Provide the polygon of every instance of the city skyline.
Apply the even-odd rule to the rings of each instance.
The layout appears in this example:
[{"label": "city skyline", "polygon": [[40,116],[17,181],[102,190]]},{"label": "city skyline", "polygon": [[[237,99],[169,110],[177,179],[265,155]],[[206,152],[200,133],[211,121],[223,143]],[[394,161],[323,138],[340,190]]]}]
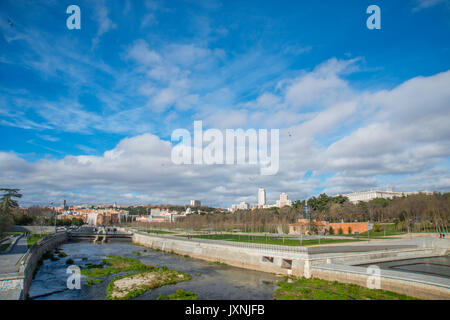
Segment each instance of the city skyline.
[{"label": "city skyline", "polygon": [[[77,1],[82,17],[81,30],[71,30],[66,27],[67,2],[28,3],[6,0],[0,3],[0,73],[0,131],[5,138],[0,140],[0,178],[2,186],[22,189],[22,205],[45,205],[57,199],[67,199],[72,203],[169,203],[182,205],[191,199],[199,199],[208,206],[227,207],[232,203],[251,202],[258,187],[285,192],[293,199],[304,199],[324,193],[332,195],[376,189],[389,185],[402,192],[425,190],[445,192],[450,190],[450,97],[449,24],[449,5],[444,1],[409,0],[404,2],[378,1],[382,17],[381,30],[371,30],[366,27],[368,1],[355,3],[330,1],[320,3],[212,1]],[[204,129],[280,129],[279,171],[274,176],[262,176],[257,165],[176,165],[171,160],[171,132],[182,127],[193,133],[193,121],[202,121]],[[266,200],[273,202],[279,195],[268,192]]]}]

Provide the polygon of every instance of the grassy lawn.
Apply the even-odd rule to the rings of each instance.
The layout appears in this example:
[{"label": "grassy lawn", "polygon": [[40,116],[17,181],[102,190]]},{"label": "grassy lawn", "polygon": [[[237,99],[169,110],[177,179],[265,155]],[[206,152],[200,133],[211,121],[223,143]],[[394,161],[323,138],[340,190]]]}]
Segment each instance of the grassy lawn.
[{"label": "grassy lawn", "polygon": [[151,230],[141,229],[140,231],[149,233],[162,234],[172,234],[175,233],[170,231],[156,230]]},{"label": "grassy lawn", "polygon": [[[238,242],[243,242],[265,244],[281,245],[294,246],[301,246],[301,240],[297,238],[291,238],[273,237],[240,235],[230,234],[217,234],[215,235],[194,235],[193,238],[199,238],[217,240],[222,240]],[[354,242],[360,240],[350,239],[313,239],[311,240],[303,240],[303,246],[308,246],[312,245],[333,243]]]},{"label": "grassy lawn", "polygon": [[6,250],[11,244],[11,242],[6,242],[8,243],[1,244],[0,247],[0,252],[2,252]]},{"label": "grassy lawn", "polygon": [[345,284],[334,281],[334,282],[312,278],[312,279],[301,278],[299,279],[287,277],[285,280],[277,283],[279,287],[274,294],[274,298],[281,300],[416,300],[415,298],[392,292],[365,288],[357,285]]},{"label": "grassy lawn", "polygon": [[41,233],[43,234],[35,233],[31,233],[27,240],[28,247],[32,246],[32,245],[40,239],[48,235],[50,233]]}]

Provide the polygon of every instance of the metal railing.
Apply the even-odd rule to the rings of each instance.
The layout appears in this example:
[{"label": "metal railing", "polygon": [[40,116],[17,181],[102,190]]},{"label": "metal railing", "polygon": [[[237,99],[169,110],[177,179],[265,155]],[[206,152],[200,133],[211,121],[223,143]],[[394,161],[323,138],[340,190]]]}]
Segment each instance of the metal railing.
[{"label": "metal railing", "polygon": [[61,232],[57,233],[52,233],[38,240],[28,248],[28,249],[17,262],[16,265],[20,265],[24,266],[28,264],[28,260],[31,255],[37,248],[41,246],[47,242],[52,240],[57,237],[57,235],[63,233]]},{"label": "metal railing", "polygon": [[300,246],[277,245],[258,243],[244,242],[232,241],[216,240],[200,238],[188,238],[185,236],[177,236],[165,234],[161,234],[145,232],[132,229],[134,233],[149,236],[168,239],[180,241],[203,243],[217,245],[237,247],[242,248],[256,250],[260,252],[283,253],[292,253],[294,254],[307,253],[307,248]]}]

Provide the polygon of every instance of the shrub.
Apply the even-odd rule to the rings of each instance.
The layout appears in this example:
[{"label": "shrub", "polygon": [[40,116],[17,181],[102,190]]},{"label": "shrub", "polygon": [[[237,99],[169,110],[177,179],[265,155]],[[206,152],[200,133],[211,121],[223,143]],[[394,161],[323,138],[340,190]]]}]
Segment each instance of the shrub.
[{"label": "shrub", "polygon": [[352,234],[352,228],[350,227],[348,227],[348,234]]},{"label": "shrub", "polygon": [[378,223],[374,223],[373,228],[375,233],[376,232],[381,232],[383,230],[382,226]]},{"label": "shrub", "polygon": [[340,227],[338,230],[338,234],[341,235],[343,234],[343,229]]},{"label": "shrub", "polygon": [[329,229],[329,233],[330,235],[334,235],[335,232],[334,231],[333,227],[330,227]]}]

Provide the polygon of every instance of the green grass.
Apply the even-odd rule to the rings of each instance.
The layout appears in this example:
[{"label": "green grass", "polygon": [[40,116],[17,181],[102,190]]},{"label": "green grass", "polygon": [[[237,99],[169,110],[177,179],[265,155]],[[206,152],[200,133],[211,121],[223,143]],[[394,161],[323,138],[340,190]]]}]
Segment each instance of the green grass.
[{"label": "green grass", "polygon": [[13,235],[17,236],[23,234],[23,232],[6,232],[5,234],[9,235]]},{"label": "green grass", "polygon": [[104,280],[101,278],[97,278],[99,279],[88,279],[85,284],[87,287],[91,287],[95,284],[98,284],[102,282]]},{"label": "green grass", "polygon": [[130,271],[143,271],[150,270],[154,267],[143,264],[139,259],[128,258],[117,256],[109,256],[104,259],[100,265],[91,265],[81,270],[81,274],[86,276],[90,278],[95,278],[102,277],[121,272]]},{"label": "green grass", "polygon": [[141,229],[140,231],[146,232],[148,233],[163,234],[172,234],[175,232],[160,230],[153,230]]},{"label": "green grass", "polygon": [[320,244],[337,243],[350,242],[361,241],[356,239],[331,239],[327,238],[321,239],[304,240],[302,241],[297,238],[287,238],[277,237],[267,236],[269,237],[261,236],[240,235],[230,234],[216,234],[212,235],[194,235],[193,238],[199,238],[217,240],[224,240],[236,242],[242,242],[264,244],[280,245],[293,246],[301,246],[299,245],[307,246]]},{"label": "green grass", "polygon": [[41,233],[43,234],[35,233],[31,233],[27,240],[28,247],[32,246],[33,244],[42,238],[48,235],[50,233]]},{"label": "green grass", "polygon": [[11,242],[6,242],[8,243],[1,244],[0,247],[0,252],[2,252],[6,250],[11,244]]},{"label": "green grass", "polygon": [[175,293],[167,296],[160,295],[157,299],[158,300],[198,300],[198,296],[196,293],[188,291],[184,291],[183,289],[177,289]]},{"label": "green grass", "polygon": [[227,264],[219,261],[214,261],[216,262],[210,262],[207,264],[212,265],[216,265],[227,266]]},{"label": "green grass", "polygon": [[281,300],[416,300],[415,298],[392,292],[381,290],[365,288],[357,285],[340,283],[335,281],[334,282],[313,278],[309,279],[301,278],[286,277],[285,280],[277,283],[279,287],[274,294],[274,298]]}]

